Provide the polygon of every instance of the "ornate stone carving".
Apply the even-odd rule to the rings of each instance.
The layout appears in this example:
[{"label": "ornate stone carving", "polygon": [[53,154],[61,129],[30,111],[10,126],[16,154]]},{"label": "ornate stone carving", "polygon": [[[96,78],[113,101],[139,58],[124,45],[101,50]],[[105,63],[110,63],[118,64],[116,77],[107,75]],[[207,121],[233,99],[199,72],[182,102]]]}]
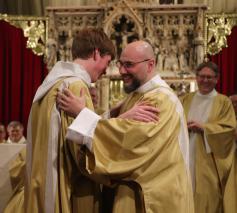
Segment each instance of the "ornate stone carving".
[{"label": "ornate stone carving", "polygon": [[[97,27],[102,26],[102,20],[103,12],[97,5],[95,8],[86,6],[81,7],[76,9],[72,8],[64,8],[58,9],[48,8],[48,14],[50,22],[49,23],[49,37],[47,45],[48,52],[51,52],[50,48],[53,49],[56,47],[56,54],[52,53],[56,56],[56,61],[60,60],[65,61],[71,61],[72,59],[71,53],[71,49],[73,37],[81,28],[92,26]],[[48,67],[49,69],[54,65],[55,61],[54,57],[48,56]]]},{"label": "ornate stone carving", "polygon": [[41,55],[45,54],[46,49],[45,48],[47,40],[47,29],[48,19],[44,17],[39,17],[19,16],[9,16],[5,14],[0,14],[0,20],[3,20],[10,23],[10,24],[14,26],[22,29],[24,33],[24,36],[28,38],[27,41],[27,48],[29,48],[37,55]]},{"label": "ornate stone carving", "polygon": [[[128,0],[112,1],[100,0],[97,5],[83,6],[76,8],[47,8],[48,15],[50,16],[49,27],[49,40],[57,50],[56,52],[57,60],[71,60],[70,51],[72,38],[78,30],[86,26],[93,26],[102,27],[109,37],[113,40],[116,47],[118,56],[125,45],[130,42],[137,39],[142,39],[146,40],[152,44],[156,53],[157,63],[157,70],[167,81],[171,80],[175,89],[179,89],[178,84],[173,82],[174,78],[180,82],[184,82],[180,75],[185,74],[189,79],[194,77],[193,71],[197,64],[203,61],[204,55],[204,13],[207,8],[203,5],[189,5],[176,4],[181,1],[174,1],[175,4],[164,5],[160,5],[158,0],[144,0],[138,1]],[[106,95],[109,94],[109,102],[101,104],[103,109],[114,104],[124,96],[121,83],[116,66],[112,63],[108,70],[107,78],[110,79],[110,84],[97,85]],[[56,62],[53,58],[48,65],[50,67]],[[181,89],[183,91],[190,87],[186,87]]]},{"label": "ornate stone carving", "polygon": [[192,72],[197,64],[203,61],[204,55],[204,30],[203,26],[204,20],[204,14],[206,7],[202,5],[198,6],[176,5],[160,5],[155,1],[149,0],[150,4],[145,4],[145,1],[136,1],[123,0],[119,1],[101,1],[99,5],[89,6],[82,6],[79,8],[61,8],[63,9],[48,8],[47,10],[50,17],[49,30],[57,34],[52,38],[48,37],[57,41],[57,60],[71,60],[70,49],[72,38],[79,29],[88,26],[102,26],[106,32],[114,42],[117,48],[118,57],[125,44],[137,39],[146,39],[153,45],[156,52],[157,60],[157,69],[163,77],[177,77],[179,72],[189,72],[192,76]]},{"label": "ornate stone carving", "polygon": [[206,30],[206,53],[212,55],[216,54],[222,50],[223,48],[227,47],[227,39],[226,37],[231,34],[231,30],[233,26],[237,25],[237,14],[207,14],[205,19],[207,32]]}]

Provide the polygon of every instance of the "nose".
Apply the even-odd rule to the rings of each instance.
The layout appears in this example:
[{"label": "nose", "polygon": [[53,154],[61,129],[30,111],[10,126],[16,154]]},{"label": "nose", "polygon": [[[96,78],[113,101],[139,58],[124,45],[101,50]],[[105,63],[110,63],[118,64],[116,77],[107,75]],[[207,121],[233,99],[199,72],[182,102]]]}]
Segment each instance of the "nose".
[{"label": "nose", "polygon": [[128,73],[126,69],[125,70],[124,66],[120,66],[119,71],[121,75],[123,74],[127,74]]},{"label": "nose", "polygon": [[203,80],[205,82],[209,82],[209,81],[208,77],[204,77]]}]

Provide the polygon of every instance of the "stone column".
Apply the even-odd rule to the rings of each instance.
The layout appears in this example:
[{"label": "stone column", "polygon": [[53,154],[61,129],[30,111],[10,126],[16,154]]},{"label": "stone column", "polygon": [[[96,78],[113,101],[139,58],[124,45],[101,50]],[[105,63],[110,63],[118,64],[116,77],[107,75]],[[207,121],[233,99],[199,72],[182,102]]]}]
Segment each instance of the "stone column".
[{"label": "stone column", "polygon": [[99,89],[100,91],[99,104],[99,108],[100,108],[105,111],[109,110],[109,87],[110,79],[106,77],[103,77],[100,81]]}]

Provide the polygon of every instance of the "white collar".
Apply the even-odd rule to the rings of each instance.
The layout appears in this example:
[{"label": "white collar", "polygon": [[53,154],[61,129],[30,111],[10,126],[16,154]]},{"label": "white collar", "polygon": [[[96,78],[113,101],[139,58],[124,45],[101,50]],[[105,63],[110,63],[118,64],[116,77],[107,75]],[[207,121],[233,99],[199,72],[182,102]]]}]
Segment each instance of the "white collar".
[{"label": "white collar", "polygon": [[65,77],[77,77],[85,82],[88,86],[89,87],[91,83],[91,79],[90,76],[86,70],[80,65],[75,63],[59,61],[55,65],[49,73],[39,88],[38,88],[34,98],[33,102],[35,102],[40,99],[47,93],[50,88],[54,86],[56,82]]},{"label": "white collar", "polygon": [[197,91],[197,95],[204,98],[211,98],[217,95],[217,92],[214,88],[210,93],[206,94],[201,94],[200,91]]},{"label": "white collar", "polygon": [[8,143],[13,144],[11,143],[18,144],[22,144],[26,143],[26,139],[23,135],[20,140],[18,142],[14,142],[9,138],[8,138],[6,143]]},{"label": "white collar", "polygon": [[161,78],[158,74],[156,75],[151,79],[147,82],[139,87],[135,92],[142,93],[144,93],[156,87],[157,85],[169,88],[168,84],[165,81],[161,79]]}]

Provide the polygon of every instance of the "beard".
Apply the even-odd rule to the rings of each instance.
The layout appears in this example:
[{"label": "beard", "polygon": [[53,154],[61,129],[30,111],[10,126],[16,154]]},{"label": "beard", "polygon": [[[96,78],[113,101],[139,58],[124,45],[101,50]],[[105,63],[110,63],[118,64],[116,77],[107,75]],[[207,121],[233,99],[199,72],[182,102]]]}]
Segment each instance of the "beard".
[{"label": "beard", "polygon": [[128,77],[132,78],[132,83],[128,85],[125,85],[124,83],[124,89],[125,93],[129,94],[130,93],[134,91],[138,88],[141,86],[139,85],[141,85],[139,80],[132,75],[130,74],[125,74],[121,76],[123,77],[122,78],[126,76],[130,76]]}]

